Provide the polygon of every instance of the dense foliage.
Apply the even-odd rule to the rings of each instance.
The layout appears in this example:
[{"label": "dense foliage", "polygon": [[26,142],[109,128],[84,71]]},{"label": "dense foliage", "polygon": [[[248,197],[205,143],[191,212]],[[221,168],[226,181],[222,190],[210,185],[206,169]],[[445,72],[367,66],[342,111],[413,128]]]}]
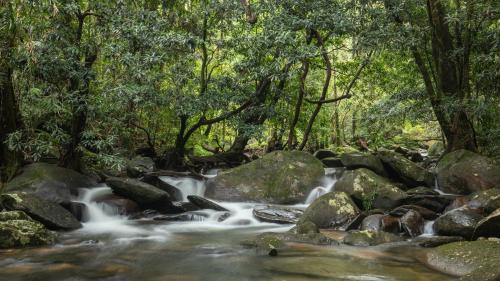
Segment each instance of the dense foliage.
[{"label": "dense foliage", "polygon": [[137,151],[154,156],[165,166],[182,166],[188,157],[214,154],[240,154],[246,150],[301,149],[314,150],[321,147],[337,148],[366,141],[372,150],[387,144],[444,140],[450,149],[466,148],[498,155],[500,56],[499,1],[431,0],[375,1],[337,0],[266,0],[114,1],[80,0],[16,1],[0,0],[1,108],[2,167],[5,172],[20,162],[8,159],[38,160],[44,158],[55,158],[61,165],[80,170],[83,163],[96,167],[119,167],[124,159]]}]

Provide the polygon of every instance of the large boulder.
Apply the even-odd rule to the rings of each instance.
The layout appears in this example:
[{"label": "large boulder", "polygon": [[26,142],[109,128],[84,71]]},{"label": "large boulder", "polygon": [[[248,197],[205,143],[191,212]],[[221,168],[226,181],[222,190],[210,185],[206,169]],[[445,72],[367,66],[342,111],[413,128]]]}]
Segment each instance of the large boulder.
[{"label": "large boulder", "polygon": [[282,204],[303,202],[312,189],[318,185],[318,182],[324,174],[323,164],[309,153],[297,151],[276,151],[270,153],[259,159],[238,167],[221,172],[215,177],[209,180],[207,184],[206,196],[217,200],[226,201],[251,201],[265,203],[273,203]]},{"label": "large boulder", "polygon": [[487,190],[476,192],[470,195],[468,199],[467,205],[471,208],[483,209],[488,214],[495,210],[500,208],[500,188],[493,188]]},{"label": "large boulder", "polygon": [[495,237],[500,238],[500,209],[497,209],[497,210],[477,223],[476,227],[474,231],[473,238],[484,237]]},{"label": "large boulder", "polygon": [[349,169],[367,168],[380,175],[385,177],[387,174],[380,159],[375,156],[371,154],[357,153],[343,153],[341,157],[342,164]]},{"label": "large boulder", "polygon": [[437,179],[439,187],[443,192],[458,194],[468,194],[497,187],[500,187],[500,166],[494,160],[466,150],[458,150],[447,154],[439,161],[436,167]]},{"label": "large boulder", "polygon": [[128,177],[137,178],[142,176],[147,173],[155,171],[154,170],[155,166],[154,162],[151,158],[147,157],[139,156],[137,156],[128,161],[126,168]]},{"label": "large boulder", "polygon": [[476,211],[464,208],[459,208],[461,209],[456,209],[449,212],[436,219],[433,225],[434,232],[439,235],[450,236],[459,236],[463,237],[467,239],[471,239],[473,235],[476,226],[483,217],[479,214]]},{"label": "large boulder", "polygon": [[434,178],[433,174],[409,160],[403,156],[397,153],[389,151],[379,151],[378,156],[385,166],[389,174],[394,177],[401,181],[410,187],[427,186],[434,186]]},{"label": "large boulder", "polygon": [[437,270],[456,276],[465,276],[464,280],[479,280],[483,281],[492,280],[499,280],[500,274],[499,260],[500,254],[500,241],[478,240],[479,241],[466,242],[466,241],[447,244],[433,249],[427,253],[426,262],[429,266]]},{"label": "large boulder", "polygon": [[334,191],[323,195],[317,199],[305,210],[298,223],[299,224],[309,221],[313,223],[320,228],[338,228],[347,224],[355,218],[360,212],[358,208],[347,193]]},{"label": "large boulder", "polygon": [[112,189],[115,194],[125,197],[137,203],[141,207],[145,209],[151,209],[163,212],[176,212],[178,208],[175,207],[172,203],[168,193],[153,186],[135,179],[111,177],[106,180],[106,184]]},{"label": "large boulder", "polygon": [[0,248],[11,248],[24,247],[48,245],[54,243],[55,239],[55,235],[50,231],[45,228],[42,224],[31,219],[26,213],[19,211],[12,211],[8,212],[0,212]]},{"label": "large boulder", "polygon": [[401,190],[390,182],[390,181],[376,174],[373,171],[363,168],[355,170],[346,171],[335,185],[335,190],[345,192],[350,195],[366,210],[374,208],[389,209],[396,207],[406,196],[405,192]]},{"label": "large boulder", "polygon": [[16,176],[13,180],[6,184],[4,192],[23,192],[35,194],[39,197],[52,202],[59,203],[70,202],[73,196],[77,195],[78,193],[77,189],[95,186],[97,185],[96,180],[76,172],[74,170],[62,168],[56,165],[44,163],[36,163],[24,166],[20,175]]},{"label": "large boulder", "polygon": [[0,195],[0,200],[2,204],[7,210],[16,211],[22,211],[26,213],[34,219],[44,224],[48,228],[54,230],[70,230],[80,228],[81,226],[80,222],[68,211],[60,205],[40,198],[32,194],[21,192],[16,193],[8,193]]}]

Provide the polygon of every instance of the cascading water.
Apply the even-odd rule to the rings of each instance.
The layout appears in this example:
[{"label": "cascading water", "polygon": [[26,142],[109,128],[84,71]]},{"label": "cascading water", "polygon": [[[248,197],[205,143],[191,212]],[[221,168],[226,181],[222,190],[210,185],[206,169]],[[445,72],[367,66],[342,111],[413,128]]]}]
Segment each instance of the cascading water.
[{"label": "cascading water", "polygon": [[426,221],[424,225],[424,231],[422,235],[423,236],[433,236],[435,234],[433,229],[434,221]]},{"label": "cascading water", "polygon": [[205,185],[203,181],[199,180],[189,177],[180,178],[165,176],[159,178],[160,180],[177,188],[181,192],[182,196],[182,200],[186,202],[187,201],[187,196],[190,195],[204,196],[205,190]]},{"label": "cascading water", "polygon": [[322,178],[321,183],[322,185],[315,188],[310,192],[306,199],[305,204],[308,205],[310,204],[319,197],[327,193],[332,191],[336,182],[337,182],[337,176],[335,172],[335,168],[329,168],[325,169],[325,176]]}]

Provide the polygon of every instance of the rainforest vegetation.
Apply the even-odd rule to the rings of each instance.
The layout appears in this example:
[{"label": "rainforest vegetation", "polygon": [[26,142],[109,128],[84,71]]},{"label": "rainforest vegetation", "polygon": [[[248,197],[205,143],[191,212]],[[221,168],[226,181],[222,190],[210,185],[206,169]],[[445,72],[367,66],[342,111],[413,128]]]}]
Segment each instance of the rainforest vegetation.
[{"label": "rainforest vegetation", "polygon": [[488,155],[498,155],[499,125],[499,5],[497,1],[383,0],[378,1],[284,0],[280,1],[142,0],[99,1],[67,0],[29,1],[1,0],[0,5],[0,93],[0,133],[2,181],[9,180],[23,163],[46,159],[78,171],[85,169],[121,169],[125,159],[137,153],[153,157],[162,168],[184,169],[213,161],[239,162],[246,157],[274,150],[297,150],[314,151],[320,148],[344,150],[350,146],[371,149],[397,144],[412,147],[443,141],[448,151],[465,148]]}]

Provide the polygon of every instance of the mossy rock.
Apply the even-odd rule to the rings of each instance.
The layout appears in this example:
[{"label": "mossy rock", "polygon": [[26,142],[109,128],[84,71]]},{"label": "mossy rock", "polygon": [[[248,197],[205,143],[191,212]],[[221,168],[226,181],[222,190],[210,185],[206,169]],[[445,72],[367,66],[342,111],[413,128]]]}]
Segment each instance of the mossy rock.
[{"label": "mossy rock", "polygon": [[472,208],[479,208],[483,209],[488,214],[500,208],[500,188],[492,188],[487,190],[477,192],[470,195],[469,198],[468,206]]},{"label": "mossy rock", "polygon": [[473,152],[465,150],[458,150],[447,154],[439,161],[436,167],[437,179],[439,187],[444,192],[459,194],[468,194],[497,187],[500,187],[500,166],[493,159],[485,157]]},{"label": "mossy rock", "polygon": [[352,231],[347,235],[343,238],[343,243],[354,246],[364,246],[362,247],[370,246],[374,246],[387,243],[399,242],[404,241],[404,238],[394,234],[382,231],[369,231],[365,230],[363,231]]},{"label": "mossy rock", "polygon": [[0,195],[0,200],[2,204],[7,210],[16,211],[22,211],[27,213],[32,218],[44,224],[48,228],[54,230],[70,230],[80,228],[81,226],[80,222],[68,211],[59,205],[55,203],[42,199],[34,195],[22,192],[17,193],[9,193]]},{"label": "mossy rock", "polygon": [[323,195],[316,199],[304,212],[300,219],[298,224],[301,224],[307,221],[314,223],[318,228],[342,228],[355,218],[360,212],[360,210],[347,193],[334,191]]},{"label": "mossy rock", "polygon": [[362,168],[351,171],[346,171],[335,185],[335,190],[345,192],[354,198],[358,204],[366,210],[375,208],[386,209],[391,209],[401,204],[401,201],[407,197],[406,193],[394,185],[388,180],[378,175],[369,169]]},{"label": "mossy rock", "polygon": [[56,203],[70,202],[72,197],[78,193],[77,189],[90,187],[98,185],[97,184],[96,180],[76,172],[74,170],[63,168],[53,164],[43,163],[34,163],[23,167],[21,174],[17,176],[5,185],[5,192],[24,192],[34,194],[43,199]]},{"label": "mossy rock", "polygon": [[434,231],[439,235],[450,236],[459,236],[463,237],[467,239],[471,239],[473,235],[475,228],[479,222],[484,218],[474,210],[472,210],[465,208],[458,208],[460,209],[455,209],[444,214],[435,220],[433,227]]},{"label": "mossy rock", "polygon": [[446,244],[433,249],[429,251],[426,257],[426,261],[428,265],[437,270],[456,276],[464,276],[463,280],[499,280],[491,278],[500,275],[500,269],[499,265],[500,259],[500,241],[485,240],[469,241],[465,241]]},{"label": "mossy rock", "polygon": [[12,248],[47,245],[55,242],[55,235],[44,227],[42,224],[33,220],[25,213],[17,211],[10,212],[4,212],[0,213],[0,248]]},{"label": "mossy rock", "polygon": [[152,158],[148,157],[140,156],[136,156],[127,162],[126,171],[127,169],[127,174],[129,177],[136,178],[143,176],[146,173],[153,172],[155,168],[155,164]]},{"label": "mossy rock", "polygon": [[415,163],[406,158],[402,155],[391,151],[387,151],[379,151],[377,155],[383,163],[387,169],[389,175],[394,177],[401,181],[410,187],[426,186],[430,187],[434,185],[434,175],[425,169],[421,167]]},{"label": "mossy rock", "polygon": [[217,200],[226,201],[251,201],[255,202],[285,204],[303,202],[311,190],[316,187],[324,173],[324,169],[322,163],[309,153],[297,151],[277,151],[267,154],[261,158],[244,165],[235,168],[220,172],[216,177],[209,180],[207,184],[206,196]]},{"label": "mossy rock", "polygon": [[442,155],[445,151],[445,148],[443,143],[444,142],[438,141],[432,143],[428,150],[428,156],[433,157],[438,157]]}]

